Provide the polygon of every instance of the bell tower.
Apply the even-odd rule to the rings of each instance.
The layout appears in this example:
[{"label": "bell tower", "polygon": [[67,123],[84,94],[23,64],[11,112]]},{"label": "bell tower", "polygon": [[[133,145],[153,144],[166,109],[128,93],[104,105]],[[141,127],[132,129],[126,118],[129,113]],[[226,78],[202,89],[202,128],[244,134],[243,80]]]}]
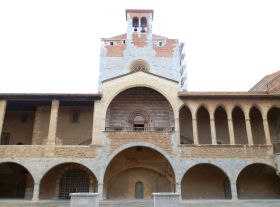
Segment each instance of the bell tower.
[{"label": "bell tower", "polygon": [[152,38],[152,30],[153,14],[153,10],[126,9],[127,30],[127,37],[128,39],[132,39],[132,35],[138,34],[138,36],[143,35],[145,35],[150,41]]}]

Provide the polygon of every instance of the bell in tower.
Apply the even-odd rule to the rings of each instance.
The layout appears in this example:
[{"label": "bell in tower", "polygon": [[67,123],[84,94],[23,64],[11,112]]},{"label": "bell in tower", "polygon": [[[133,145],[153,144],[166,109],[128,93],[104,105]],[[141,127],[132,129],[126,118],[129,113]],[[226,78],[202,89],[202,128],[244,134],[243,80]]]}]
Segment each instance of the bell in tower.
[{"label": "bell in tower", "polygon": [[132,31],[137,32],[137,28],[139,27],[139,21],[138,17],[134,17],[133,20],[133,24],[134,30]]}]

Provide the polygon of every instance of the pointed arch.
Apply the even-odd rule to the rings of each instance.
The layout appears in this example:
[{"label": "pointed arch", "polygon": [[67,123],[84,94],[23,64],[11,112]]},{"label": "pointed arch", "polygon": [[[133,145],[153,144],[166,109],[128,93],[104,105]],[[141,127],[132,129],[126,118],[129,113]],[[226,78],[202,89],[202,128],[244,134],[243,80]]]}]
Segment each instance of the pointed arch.
[{"label": "pointed arch", "polygon": [[180,143],[183,144],[194,144],[193,134],[192,119],[192,115],[190,109],[185,105],[180,109],[179,113],[179,117],[180,131]]},{"label": "pointed arch", "polygon": [[229,130],[228,125],[228,119],[227,114],[225,110],[222,106],[218,106],[215,111],[214,115],[215,121],[216,134],[217,138],[217,143],[220,144],[230,144]]},{"label": "pointed arch", "polygon": [[253,106],[250,110],[249,114],[250,118],[251,127],[252,129],[253,143],[256,144],[266,144],[264,129],[263,122],[262,114],[260,110],[255,106]]},{"label": "pointed arch", "polygon": [[248,140],[246,128],[245,117],[243,110],[238,106],[236,106],[232,111],[232,118],[234,131],[235,141],[236,144],[248,144]]},{"label": "pointed arch", "polygon": [[203,106],[201,106],[197,111],[197,120],[198,136],[199,144],[211,144],[212,142],[211,134],[210,121],[210,116],[208,110]]}]

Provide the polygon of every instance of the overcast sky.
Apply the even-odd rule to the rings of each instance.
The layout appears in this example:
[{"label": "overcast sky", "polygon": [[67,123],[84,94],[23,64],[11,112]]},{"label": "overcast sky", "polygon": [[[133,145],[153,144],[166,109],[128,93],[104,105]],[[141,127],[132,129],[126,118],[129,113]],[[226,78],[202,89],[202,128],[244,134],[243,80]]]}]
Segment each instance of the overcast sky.
[{"label": "overcast sky", "polygon": [[105,0],[99,1],[75,0],[0,0],[0,70],[1,74],[0,87],[0,93],[14,92],[37,93],[97,93],[97,84],[99,65],[100,38],[126,33],[125,9],[154,9],[153,33],[172,38],[177,38],[185,42],[186,61],[188,72],[188,91],[247,91],[264,76],[280,69],[280,0]]}]

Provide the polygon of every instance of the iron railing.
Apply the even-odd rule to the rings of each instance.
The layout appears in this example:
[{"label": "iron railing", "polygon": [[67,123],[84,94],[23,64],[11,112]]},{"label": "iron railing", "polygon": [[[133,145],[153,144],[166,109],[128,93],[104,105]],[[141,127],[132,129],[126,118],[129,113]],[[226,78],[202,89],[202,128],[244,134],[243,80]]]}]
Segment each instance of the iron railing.
[{"label": "iron railing", "polygon": [[174,132],[175,130],[175,128],[173,127],[105,127],[105,131],[108,132]]}]

